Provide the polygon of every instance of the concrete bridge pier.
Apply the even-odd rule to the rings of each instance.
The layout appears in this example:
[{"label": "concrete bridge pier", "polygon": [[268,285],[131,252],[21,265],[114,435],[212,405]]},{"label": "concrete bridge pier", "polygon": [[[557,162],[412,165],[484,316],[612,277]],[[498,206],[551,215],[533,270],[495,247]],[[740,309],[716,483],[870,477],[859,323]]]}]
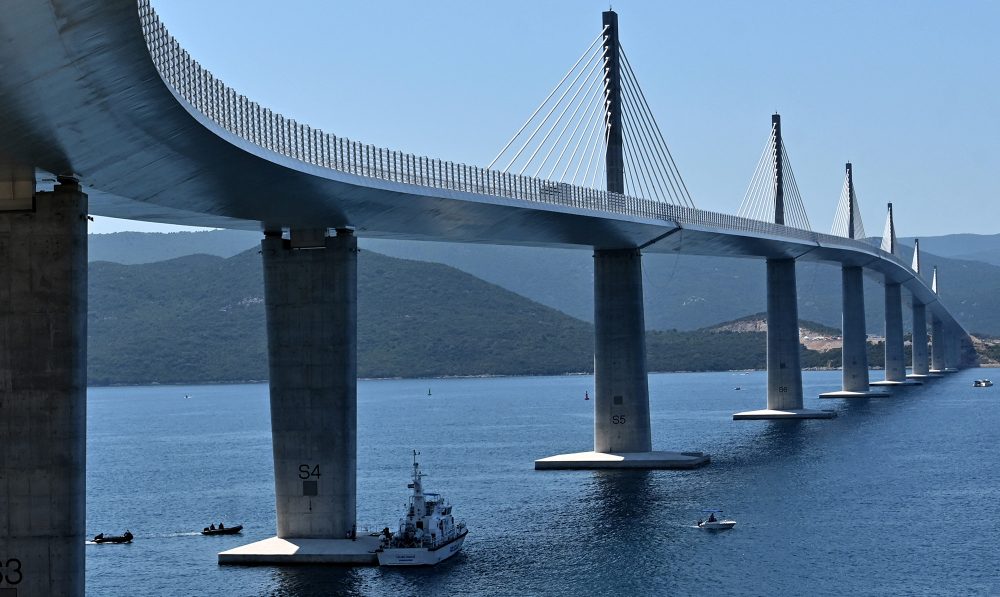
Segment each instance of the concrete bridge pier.
[{"label": "concrete bridge pier", "polygon": [[962,336],[960,330],[956,329],[956,326],[948,326],[945,336],[945,350],[944,359],[946,372],[957,372],[961,364],[961,352]]},{"label": "concrete bridge pier", "polygon": [[0,595],[40,595],[83,596],[85,584],[86,341],[87,319],[87,199],[76,180],[61,177],[52,192],[34,193],[34,172],[27,181],[0,180],[0,463]]},{"label": "concrete bridge pier", "polygon": [[842,390],[819,394],[821,398],[862,398],[888,395],[883,392],[873,392],[869,390],[869,375],[867,353],[867,339],[864,304],[863,268],[855,266],[843,266],[842,271],[842,298],[843,302],[842,317]]},{"label": "concrete bridge pier", "polygon": [[930,373],[928,349],[928,340],[926,318],[926,305],[914,301],[912,307],[912,318],[913,322],[912,333],[912,373],[906,377],[918,380],[938,376]]},{"label": "concrete bridge pier", "polygon": [[649,469],[692,468],[709,463],[709,457],[699,452],[665,452],[652,450],[646,358],[641,256],[639,249],[596,250],[594,254],[595,340],[594,451],[559,455],[535,460],[535,469],[644,468]]},{"label": "concrete bridge pier", "polygon": [[884,346],[885,354],[885,380],[872,382],[871,386],[888,386],[919,385],[921,382],[907,378],[904,360],[904,347],[901,285],[886,280],[884,284],[885,296],[885,342]]},{"label": "concrete bridge pier", "polygon": [[332,238],[321,230],[293,230],[286,241],[277,233],[268,233],[261,243],[264,271],[277,527],[277,537],[220,553],[218,562],[241,564],[328,563],[373,564],[369,537],[349,538],[356,525],[357,410],[356,369],[357,311],[357,241],[352,231],[340,228]]},{"label": "concrete bridge pier", "polygon": [[800,348],[797,303],[797,292],[794,259],[767,259],[767,313],[768,321],[767,344],[767,370],[768,376],[767,409],[742,412],[733,415],[733,420],[831,418],[836,416],[836,411],[804,409],[800,357]]},{"label": "concrete bridge pier", "polygon": [[972,367],[978,366],[978,357],[970,335],[960,329],[955,332],[959,335],[958,350],[958,356],[957,360],[959,368]]},{"label": "concrete bridge pier", "polygon": [[935,374],[941,374],[945,372],[947,367],[945,362],[946,344],[944,329],[944,324],[937,316],[932,314],[931,319],[931,328],[932,332],[931,339],[931,366],[930,373]]}]

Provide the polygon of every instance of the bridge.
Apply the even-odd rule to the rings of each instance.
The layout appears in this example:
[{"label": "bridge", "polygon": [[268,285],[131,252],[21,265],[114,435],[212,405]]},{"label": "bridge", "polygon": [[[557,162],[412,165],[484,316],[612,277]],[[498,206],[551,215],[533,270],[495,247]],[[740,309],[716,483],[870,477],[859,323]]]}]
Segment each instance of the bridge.
[{"label": "bridge", "polygon": [[[780,116],[772,115],[762,154],[738,214],[732,215],[696,209],[619,41],[617,14],[605,11],[598,35],[535,113],[487,168],[419,156],[350,140],[292,121],[238,93],[203,68],[172,38],[147,0],[27,0],[7,7],[0,28],[0,272],[0,420],[4,454],[0,563],[18,562],[18,587],[27,594],[83,594],[86,340],[86,217],[92,214],[167,223],[262,231],[278,536],[219,556],[221,562],[350,561],[343,539],[356,522],[356,314],[357,236],[594,250],[595,342],[594,449],[538,459],[536,468],[692,468],[709,463],[707,454],[654,451],[649,415],[641,259],[644,252],[752,257],[767,260],[767,394],[763,409],[734,414],[733,419],[830,418],[834,411],[803,409],[795,269],[798,259],[839,264],[843,283],[843,384],[830,398],[868,397],[871,385],[906,386],[957,368],[969,346],[968,335],[938,296],[936,271],[930,285],[922,278],[919,244],[908,262],[897,244],[890,203],[881,244],[869,243],[861,221],[851,164],[847,164],[834,229],[828,234],[811,231],[782,137]],[[885,379],[869,380],[862,287],[865,274],[885,286]],[[902,290],[914,315],[912,374],[905,372]]]}]

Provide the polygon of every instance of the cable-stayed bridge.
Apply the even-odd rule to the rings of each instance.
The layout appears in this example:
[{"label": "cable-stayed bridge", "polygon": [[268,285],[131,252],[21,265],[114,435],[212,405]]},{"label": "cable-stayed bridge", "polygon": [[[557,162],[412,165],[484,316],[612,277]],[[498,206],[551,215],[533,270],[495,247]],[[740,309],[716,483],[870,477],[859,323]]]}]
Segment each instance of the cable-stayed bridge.
[{"label": "cable-stayed bridge", "polygon": [[[261,230],[265,277],[278,530],[276,539],[219,555],[222,562],[258,562],[355,557],[336,547],[354,523],[356,459],[356,236],[593,249],[595,261],[595,449],[538,460],[536,468],[690,468],[708,463],[707,454],[653,451],[646,374],[641,253],[662,252],[764,258],[768,264],[768,390],[765,407],[733,418],[830,418],[833,411],[803,409],[795,273],[798,258],[841,264],[844,293],[844,380],[832,397],[870,396],[862,286],[865,272],[886,286],[886,373],[882,385],[903,386],[959,366],[967,335],[938,296],[937,279],[929,286],[920,275],[919,249],[905,262],[897,246],[891,204],[881,244],[866,241],[849,163],[832,232],[812,232],[782,136],[780,116],[775,115],[737,216],[698,209],[619,40],[617,13],[604,12],[601,28],[569,71],[486,168],[367,145],[300,124],[249,99],[211,75],[170,36],[147,0],[27,0],[6,8],[0,27],[0,161],[4,180],[0,188],[0,329],[7,340],[0,348],[4,419],[26,423],[0,428],[4,445],[15,446],[4,470],[7,511],[14,512],[0,549],[49,574],[33,576],[22,585],[42,594],[82,593],[82,565],[86,308],[86,217],[88,213],[168,223]],[[914,313],[912,374],[903,363],[903,288]],[[42,490],[50,508],[30,506]],[[928,355],[926,317],[930,316],[933,342]]]}]

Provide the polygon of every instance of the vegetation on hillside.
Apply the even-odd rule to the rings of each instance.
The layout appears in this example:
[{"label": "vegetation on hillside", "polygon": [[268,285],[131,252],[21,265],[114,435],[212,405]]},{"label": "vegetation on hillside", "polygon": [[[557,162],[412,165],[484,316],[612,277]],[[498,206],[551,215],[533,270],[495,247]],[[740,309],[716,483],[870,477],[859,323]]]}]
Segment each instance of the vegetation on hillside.
[{"label": "vegetation on hillside", "polygon": [[[359,255],[358,322],[358,374],[362,377],[408,377],[557,374],[593,371],[593,326],[448,266],[391,258],[367,250]],[[93,385],[216,382],[259,380],[268,378],[262,270],[258,251],[253,249],[229,258],[195,255],[155,263],[132,265],[96,262],[90,266],[88,381]],[[722,331],[726,325],[704,330],[648,332],[647,355],[649,371],[691,371],[757,369],[766,367],[766,333]],[[837,367],[841,351],[816,352],[802,349],[803,367]],[[871,365],[881,364],[881,350],[872,346]],[[823,330],[821,325],[803,321],[803,326]]]}]

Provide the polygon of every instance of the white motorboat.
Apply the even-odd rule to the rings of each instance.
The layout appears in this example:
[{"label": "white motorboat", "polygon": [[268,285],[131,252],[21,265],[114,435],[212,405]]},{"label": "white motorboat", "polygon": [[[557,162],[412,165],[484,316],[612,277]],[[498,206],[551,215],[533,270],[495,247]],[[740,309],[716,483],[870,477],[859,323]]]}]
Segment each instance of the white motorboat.
[{"label": "white motorboat", "polygon": [[993,382],[989,379],[980,379],[978,380],[974,380],[974,387],[989,387],[993,386]]},{"label": "white motorboat", "polygon": [[434,565],[460,552],[468,531],[463,522],[455,523],[452,513],[452,506],[438,493],[425,493],[422,488],[422,477],[416,457],[420,453],[414,450],[413,473],[412,481],[408,486],[412,491],[405,516],[401,518],[398,531],[394,534],[386,527],[383,531],[380,545],[376,552],[379,564],[385,566],[407,566]]},{"label": "white motorboat", "polygon": [[697,522],[697,526],[702,529],[711,530],[726,530],[731,529],[735,526],[736,522],[735,520],[727,519],[722,518],[722,510],[706,510],[702,511],[709,514],[705,520],[699,519]]}]

